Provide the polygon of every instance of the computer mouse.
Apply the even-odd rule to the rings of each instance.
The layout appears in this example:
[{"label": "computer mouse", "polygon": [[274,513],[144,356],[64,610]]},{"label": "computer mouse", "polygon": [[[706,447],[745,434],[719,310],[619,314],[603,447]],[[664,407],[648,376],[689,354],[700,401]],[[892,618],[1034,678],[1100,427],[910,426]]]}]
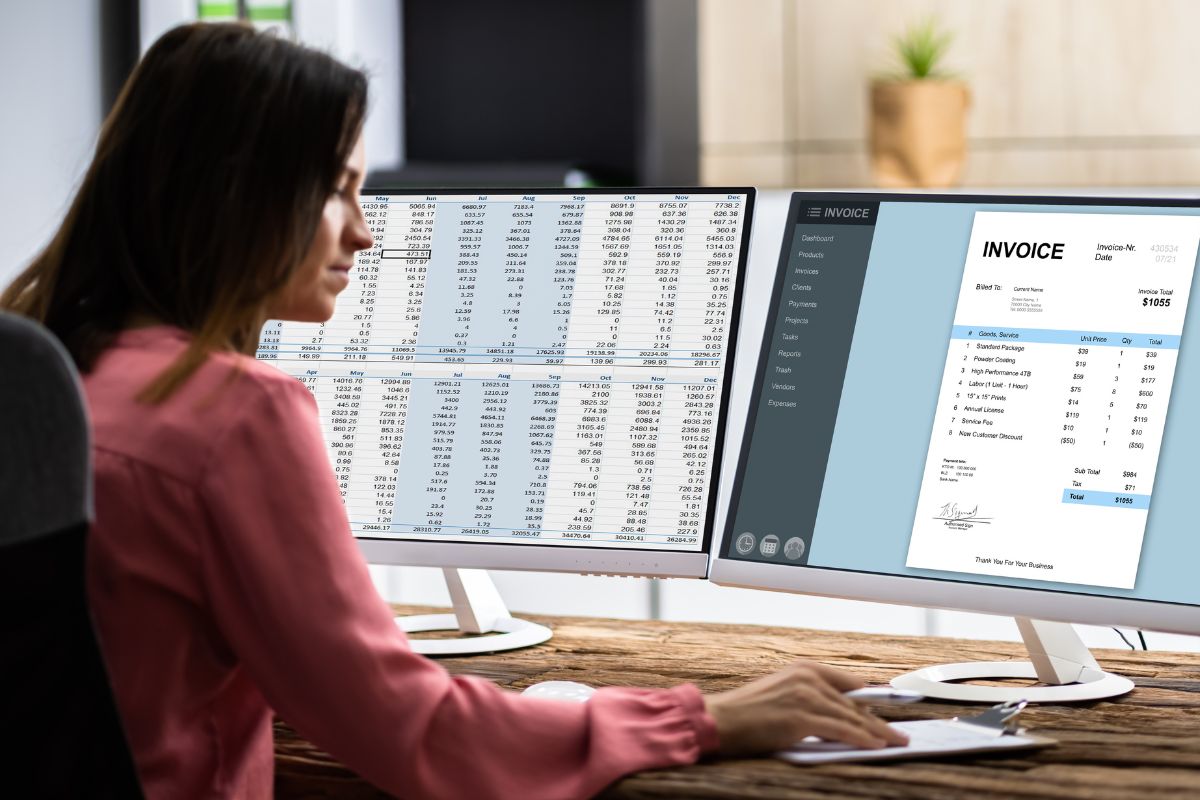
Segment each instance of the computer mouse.
[{"label": "computer mouse", "polygon": [[522,694],[532,697],[578,702],[586,702],[596,690],[588,685],[571,681],[544,681],[532,685],[523,690]]}]

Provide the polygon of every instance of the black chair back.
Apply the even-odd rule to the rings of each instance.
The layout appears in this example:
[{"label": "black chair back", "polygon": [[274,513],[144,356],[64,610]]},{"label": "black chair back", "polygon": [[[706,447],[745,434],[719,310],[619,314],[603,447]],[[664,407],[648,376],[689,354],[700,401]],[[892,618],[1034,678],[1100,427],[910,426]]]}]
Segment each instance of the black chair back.
[{"label": "black chair back", "polygon": [[42,327],[26,319],[0,312],[0,717],[3,721],[4,760],[8,765],[0,779],[0,793],[13,797],[74,797],[121,798],[142,796],[93,628],[85,591],[85,552],[91,508],[90,438],[79,379],[69,357],[55,338]]}]

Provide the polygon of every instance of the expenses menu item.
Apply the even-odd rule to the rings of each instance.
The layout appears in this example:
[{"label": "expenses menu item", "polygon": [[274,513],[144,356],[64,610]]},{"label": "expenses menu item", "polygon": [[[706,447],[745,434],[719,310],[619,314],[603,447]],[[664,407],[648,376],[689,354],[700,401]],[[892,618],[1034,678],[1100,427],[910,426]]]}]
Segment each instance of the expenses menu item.
[{"label": "expenses menu item", "polygon": [[725,399],[750,194],[692,190],[684,193],[382,194],[362,197],[376,246],[360,255],[333,319],[322,325],[272,321],[263,330],[258,355],[300,379],[318,398],[324,431],[355,535],[366,537],[701,551],[719,452],[720,412]]},{"label": "expenses menu item", "polygon": [[1200,219],[1184,216],[990,212],[975,213],[906,563],[912,567],[1132,589],[1136,578],[1200,236]]}]

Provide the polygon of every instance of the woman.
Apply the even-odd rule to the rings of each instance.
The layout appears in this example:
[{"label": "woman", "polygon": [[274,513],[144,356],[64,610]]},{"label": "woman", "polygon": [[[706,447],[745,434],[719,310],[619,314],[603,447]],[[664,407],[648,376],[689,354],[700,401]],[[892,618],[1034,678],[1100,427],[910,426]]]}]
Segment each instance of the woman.
[{"label": "woman", "polygon": [[88,553],[88,590],[114,690],[144,787],[149,797],[268,796],[272,782],[272,710],[375,784],[404,797],[585,797],[632,770],[692,762],[705,753],[760,753],[812,733],[869,747],[902,742],[901,736],[842,697],[859,680],[820,665],[802,664],[725,694],[703,696],[691,685],[668,690],[603,689],[584,705],[521,698],[480,679],[456,678],[411,651],[373,587],[352,537],[324,445],[313,398],[297,381],[252,358],[265,319],[320,321],[330,317],[356,252],[373,244],[357,201],[365,164],[361,136],[367,89],[365,76],[323,55],[236,25],[192,25],[167,32],[140,62],[103,127],[93,161],[61,228],[47,248],[0,298],[0,305],[40,320],[62,340],[82,371],[93,426],[96,518]]}]

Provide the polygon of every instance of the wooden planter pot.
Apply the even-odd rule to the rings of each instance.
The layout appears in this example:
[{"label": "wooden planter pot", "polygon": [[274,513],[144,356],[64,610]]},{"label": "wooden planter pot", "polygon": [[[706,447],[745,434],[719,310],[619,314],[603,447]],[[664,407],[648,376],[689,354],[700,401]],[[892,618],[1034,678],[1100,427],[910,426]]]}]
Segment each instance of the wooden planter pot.
[{"label": "wooden planter pot", "polygon": [[959,178],[966,154],[965,118],[969,102],[969,92],[965,84],[959,81],[926,79],[906,81],[878,81],[871,86],[870,152],[872,168],[877,184],[882,187],[945,187],[953,185]]}]

